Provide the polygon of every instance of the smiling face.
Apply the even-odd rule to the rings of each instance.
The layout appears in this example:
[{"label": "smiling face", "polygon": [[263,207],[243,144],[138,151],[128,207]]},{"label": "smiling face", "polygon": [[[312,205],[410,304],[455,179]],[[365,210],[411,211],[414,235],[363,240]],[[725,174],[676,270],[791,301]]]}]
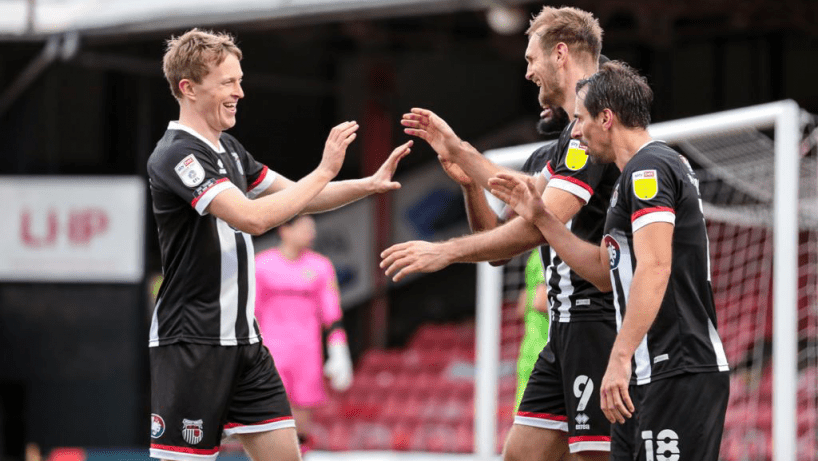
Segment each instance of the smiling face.
[{"label": "smiling face", "polygon": [[546,55],[541,44],[539,33],[532,33],[529,37],[528,45],[525,52],[525,58],[527,62],[526,78],[536,84],[540,89],[538,99],[541,107],[554,106],[562,107],[564,99],[564,92],[560,85],[558,69],[552,52]]},{"label": "smiling face", "polygon": [[236,123],[237,101],[245,96],[241,87],[243,74],[239,60],[236,56],[228,52],[225,58],[218,66],[214,63],[210,65],[208,73],[199,84],[189,80],[191,95],[192,108],[197,115],[206,125],[208,129],[215,133],[219,133],[233,127]]}]

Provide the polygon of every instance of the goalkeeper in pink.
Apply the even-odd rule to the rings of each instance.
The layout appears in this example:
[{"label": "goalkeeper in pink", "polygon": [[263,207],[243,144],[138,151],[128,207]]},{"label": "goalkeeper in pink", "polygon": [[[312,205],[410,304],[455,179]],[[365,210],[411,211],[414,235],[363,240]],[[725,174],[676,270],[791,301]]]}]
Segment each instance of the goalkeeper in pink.
[{"label": "goalkeeper in pink", "polygon": [[[314,219],[309,216],[299,216],[277,228],[282,241],[279,246],[259,253],[256,257],[256,315],[264,343],[271,353],[291,403],[302,450],[307,451],[311,446],[310,431],[312,410],[323,403],[326,398],[321,368],[335,390],[345,391],[352,383],[352,366],[345,331],[343,327],[338,288],[334,269],[329,259],[311,250],[316,234]],[[322,332],[328,331],[328,359],[323,368]]]}]

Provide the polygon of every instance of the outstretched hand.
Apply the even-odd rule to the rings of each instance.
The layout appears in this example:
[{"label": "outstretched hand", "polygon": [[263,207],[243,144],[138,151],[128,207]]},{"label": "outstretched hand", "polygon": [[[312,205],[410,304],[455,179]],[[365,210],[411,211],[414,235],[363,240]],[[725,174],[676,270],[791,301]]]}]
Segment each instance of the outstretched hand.
[{"label": "outstretched hand", "polygon": [[451,161],[453,156],[460,145],[460,139],[446,122],[430,110],[419,108],[412,108],[410,112],[403,115],[401,123],[405,127],[404,132],[409,135],[416,136],[426,141],[435,151],[439,156],[447,160]]},{"label": "outstretched hand", "polygon": [[401,187],[400,183],[392,180],[400,160],[410,153],[414,141],[410,140],[394,149],[386,160],[374,174],[370,177],[374,193],[383,193],[392,190],[398,189]]},{"label": "outstretched hand", "polygon": [[332,128],[326,140],[322,158],[319,168],[323,168],[327,171],[334,177],[338,174],[344,161],[347,148],[357,136],[356,132],[360,126],[354,121],[348,121],[340,124]]},{"label": "outstretched hand", "polygon": [[381,253],[382,261],[379,268],[385,269],[385,274],[396,282],[412,273],[422,273],[435,272],[447,267],[450,263],[443,254],[439,244],[422,241],[410,241],[391,246]]},{"label": "outstretched hand", "polygon": [[489,179],[490,192],[496,197],[508,204],[517,214],[533,224],[537,219],[547,214],[542,198],[538,192],[534,178],[526,176],[520,176],[503,172],[499,172],[495,177]]}]

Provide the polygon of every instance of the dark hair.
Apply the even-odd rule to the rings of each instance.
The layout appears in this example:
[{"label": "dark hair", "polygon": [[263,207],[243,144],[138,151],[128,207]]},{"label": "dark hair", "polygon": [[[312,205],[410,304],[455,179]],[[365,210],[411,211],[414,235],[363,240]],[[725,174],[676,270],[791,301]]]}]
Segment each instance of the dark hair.
[{"label": "dark hair", "polygon": [[646,128],[650,123],[650,111],[653,99],[653,93],[646,79],[629,66],[621,61],[611,61],[602,65],[598,72],[585,79],[579,81],[576,86],[577,95],[584,88],[588,88],[584,98],[584,105],[592,117],[596,117],[603,109],[610,109],[618,118],[623,125],[630,128]]}]

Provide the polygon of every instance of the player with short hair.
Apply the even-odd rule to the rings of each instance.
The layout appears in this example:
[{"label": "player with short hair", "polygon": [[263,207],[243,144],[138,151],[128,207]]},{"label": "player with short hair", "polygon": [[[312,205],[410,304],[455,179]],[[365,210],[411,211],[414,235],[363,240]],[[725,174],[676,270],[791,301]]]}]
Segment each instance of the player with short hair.
[{"label": "player with short hair", "polygon": [[224,132],[235,125],[238,100],[243,99],[241,53],[231,35],[194,29],[169,40],[162,64],[165,75],[180,108],[179,121],[172,121],[148,161],[147,167],[165,277],[158,294],[150,328],[151,406],[151,457],[178,460],[212,460],[218,456],[222,435],[235,434],[254,461],[295,460],[300,458],[290,405],[270,355],[262,344],[255,317],[255,275],[252,235],[259,235],[300,213],[326,211],[374,193],[381,193],[401,186],[391,179],[400,159],[409,152],[411,141],[396,148],[374,176],[355,180],[330,182],[339,172],[348,146],[356,137],[357,122],[344,122],[330,130],[319,167],[295,183],[255,160],[234,137]]},{"label": "player with short hair", "polygon": [[[607,459],[610,446],[610,424],[600,409],[597,392],[616,333],[615,314],[610,293],[603,293],[575,273],[553,252],[543,247],[551,319],[548,343],[538,357],[504,448],[504,459],[559,460],[568,450],[580,459]],[[541,106],[561,107],[573,117],[576,82],[596,72],[600,56],[602,31],[594,15],[576,8],[546,6],[531,22],[525,57],[528,63],[526,78],[540,86],[538,99]],[[570,137],[570,125],[560,134],[554,154],[546,158],[540,181],[548,183],[542,195],[547,207],[579,237],[600,242],[606,208],[613,185],[619,173],[615,167],[588,162],[584,146]],[[381,267],[397,281],[412,272],[434,272],[452,263],[503,260],[545,243],[546,239],[534,226],[521,219],[514,219],[489,231],[438,243],[415,241],[394,245],[383,252]],[[402,119],[406,133],[426,140],[443,159],[456,165],[476,183],[487,187],[489,178],[503,170],[489,161],[466,142],[461,141],[440,117],[428,110],[415,108]]]},{"label": "player with short hair", "polygon": [[611,456],[616,460],[671,459],[717,461],[729,394],[729,366],[719,337],[710,276],[709,245],[696,176],[686,158],[662,142],[653,140],[647,130],[653,94],[645,79],[623,63],[613,62],[602,66],[601,71],[577,83],[576,123],[572,135],[586,144],[594,162],[615,164],[622,172],[609,205],[602,244],[587,243],[566,231],[558,218],[545,208],[532,181],[501,173],[490,182],[494,194],[514,207],[516,212],[537,226],[558,254],[577,272],[604,290],[613,289],[619,329],[600,391],[602,408],[610,422],[628,423],[614,425]]}]

